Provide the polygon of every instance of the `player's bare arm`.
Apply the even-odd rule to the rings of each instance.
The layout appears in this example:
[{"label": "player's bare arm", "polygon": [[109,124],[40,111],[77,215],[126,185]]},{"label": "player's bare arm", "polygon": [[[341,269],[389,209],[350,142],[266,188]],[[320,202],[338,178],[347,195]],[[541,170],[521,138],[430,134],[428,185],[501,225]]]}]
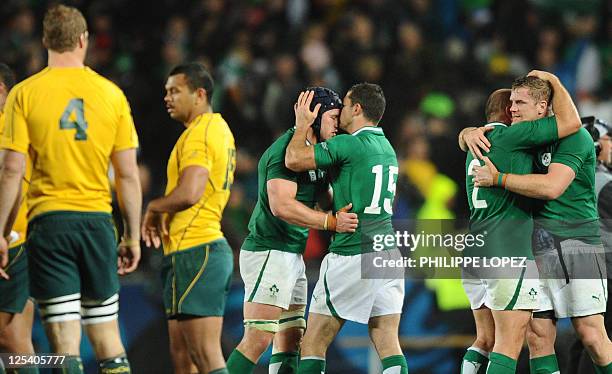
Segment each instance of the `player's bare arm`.
[{"label": "player's bare arm", "polygon": [[308,130],[312,125],[317,115],[320,108],[320,104],[316,105],[312,112],[310,106],[314,96],[314,91],[306,91],[300,93],[294,108],[296,119],[295,125],[296,129],[291,140],[286,149],[285,160],[286,167],[293,171],[298,172],[316,169],[314,152],[314,148],[307,145],[307,136]]},{"label": "player's bare arm", "polygon": [[[19,199],[20,185],[23,174],[25,170],[25,155],[21,153],[10,150],[6,150],[4,156],[2,171],[0,179],[0,232],[4,232],[7,226],[12,223],[9,221],[15,205]],[[0,267],[5,267],[8,262],[8,243],[3,235],[0,239]],[[4,271],[0,270],[0,276],[8,280],[7,274]]]},{"label": "player's bare arm", "polygon": [[[11,232],[11,228],[13,227],[16,217],[17,217],[21,202],[21,198],[16,199],[16,200],[12,210],[11,211],[8,218],[3,232],[1,233],[5,238],[9,236]],[[2,173],[2,168],[5,150],[0,150],[0,176]],[[18,192],[18,197],[22,196],[21,189],[21,183],[20,185],[20,189]]]},{"label": "player's bare arm", "polygon": [[186,168],[181,173],[177,186],[167,195],[156,199],[150,202],[147,208],[143,221],[141,232],[147,246],[153,245],[156,248],[160,248],[162,235],[168,235],[168,221],[165,217],[165,214],[173,214],[188,209],[197,203],[201,198],[205,190],[208,180],[209,174],[206,168],[194,165]]},{"label": "player's bare arm", "polygon": [[551,84],[553,93],[552,100],[552,105],[558,125],[558,137],[563,138],[577,132],[581,127],[581,123],[580,116],[573,102],[569,93],[562,84],[558,77],[548,72],[536,70],[532,70],[527,76],[534,76],[543,80],[547,81]]},{"label": "player's bare arm", "polygon": [[[558,137],[563,138],[575,133],[580,129],[581,125],[580,117],[570,95],[558,78],[553,74],[543,71],[533,70],[527,75],[536,77],[549,82],[551,85],[553,94],[552,101],[552,106],[554,110],[557,123]],[[486,141],[482,128],[467,128],[460,133],[459,140],[461,149],[465,151],[466,146],[476,158],[482,159],[482,152],[488,152],[491,145]],[[465,145],[463,147],[462,140]]]},{"label": "player's bare arm", "polygon": [[339,210],[337,214],[322,212],[311,209],[297,200],[296,201],[297,183],[282,179],[272,179],[267,182],[267,190],[270,207],[273,215],[289,223],[300,226],[320,230],[328,230],[338,232],[355,232],[358,224],[357,214],[348,212],[352,207],[352,203]]},{"label": "player's bare arm", "polygon": [[132,272],[137,268],[140,257],[140,217],[142,206],[142,194],[136,157],[136,149],[129,149],[117,152],[111,156],[111,160],[116,173],[115,180],[118,203],[122,214],[124,225],[124,231],[122,240],[119,250],[119,274],[123,275]]},{"label": "player's bare arm", "polygon": [[533,174],[523,175],[499,173],[495,166],[488,157],[484,157],[485,166],[479,167],[474,167],[474,185],[477,187],[501,187],[524,196],[545,200],[553,200],[562,195],[574,179],[575,175],[574,171],[568,166],[558,163],[553,163],[549,166],[547,174]]}]

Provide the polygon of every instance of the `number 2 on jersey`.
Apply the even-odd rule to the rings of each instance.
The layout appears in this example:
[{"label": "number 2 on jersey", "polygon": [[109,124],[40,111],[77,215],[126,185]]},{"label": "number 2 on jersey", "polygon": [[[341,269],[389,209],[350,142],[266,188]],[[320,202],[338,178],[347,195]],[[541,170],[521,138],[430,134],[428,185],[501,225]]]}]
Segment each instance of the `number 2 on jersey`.
[{"label": "number 2 on jersey", "polygon": [[[375,183],[373,197],[370,205],[364,209],[364,213],[369,214],[381,214],[380,199],[382,190],[383,170],[383,165],[379,164],[372,167],[372,171],[375,175]],[[394,176],[397,176],[399,170],[397,166],[389,166],[389,176],[387,190],[395,197],[396,185]],[[392,200],[394,199],[385,198],[383,204],[385,212],[392,215]]]},{"label": "number 2 on jersey", "polygon": [[[474,208],[476,209],[487,208],[487,202],[483,199],[480,200],[476,198],[478,193],[479,187],[473,187],[472,196],[472,203]],[[476,166],[481,166],[479,160],[475,159],[473,159],[470,163],[468,167],[468,173],[467,171],[468,176],[472,176],[474,175],[473,168]]]},{"label": "number 2 on jersey", "polygon": [[[74,139],[78,141],[82,141],[87,140],[87,135],[86,131],[88,127],[84,114],[84,103],[82,98],[75,98],[70,100],[61,117],[59,122],[61,130],[70,129],[77,129]],[[74,112],[74,117],[71,116]]]}]

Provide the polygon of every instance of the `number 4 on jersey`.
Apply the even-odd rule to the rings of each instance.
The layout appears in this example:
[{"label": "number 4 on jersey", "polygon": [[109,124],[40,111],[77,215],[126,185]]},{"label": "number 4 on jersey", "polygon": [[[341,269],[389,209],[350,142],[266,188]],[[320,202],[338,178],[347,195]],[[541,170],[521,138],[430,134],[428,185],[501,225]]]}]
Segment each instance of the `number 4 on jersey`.
[{"label": "number 4 on jersey", "polygon": [[82,98],[75,98],[70,100],[60,119],[60,129],[77,129],[74,140],[81,141],[87,140],[87,135],[86,131],[88,127],[84,114],[84,103]]}]

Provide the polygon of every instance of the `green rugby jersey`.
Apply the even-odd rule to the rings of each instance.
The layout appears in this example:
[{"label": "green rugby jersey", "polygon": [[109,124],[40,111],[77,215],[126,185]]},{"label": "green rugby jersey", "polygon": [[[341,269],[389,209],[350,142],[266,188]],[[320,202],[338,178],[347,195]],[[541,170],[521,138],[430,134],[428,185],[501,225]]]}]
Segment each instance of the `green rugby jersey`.
[{"label": "green rugby jersey", "polygon": [[330,252],[342,255],[353,255],[373,251],[373,235],[393,235],[392,219],[392,209],[399,169],[396,154],[380,127],[372,127],[368,126],[360,129],[350,135],[339,135],[315,146],[315,160],[317,167],[326,170],[333,189],[333,197],[334,212],[351,203],[353,204],[351,212],[358,213],[359,224],[355,233],[336,233],[329,248]]},{"label": "green rugby jersey", "polygon": [[600,244],[599,228],[595,184],[596,155],[592,138],[586,129],[582,128],[578,132],[536,151],[535,162],[535,168],[537,173],[547,173],[550,163],[559,163],[570,167],[575,173],[575,178],[560,197],[554,200],[544,201],[538,201],[534,212],[534,216],[540,226],[553,234],[563,239],[577,239],[592,244]]},{"label": "green rugby jersey", "polygon": [[[473,178],[473,166],[485,165],[482,161],[475,159],[469,151],[466,157],[466,187],[468,202],[470,210],[470,232],[476,235],[480,234],[484,235],[484,246],[480,247],[472,246],[464,253],[474,256],[525,256],[532,259],[531,235],[533,230],[532,211],[532,200],[528,198],[501,188],[482,188],[474,187]],[[492,145],[490,151],[487,155],[497,169],[505,173],[520,174],[530,174],[533,170],[533,156],[530,148],[557,141],[558,137],[557,125],[554,116],[538,120],[522,122],[511,126],[507,126],[501,123],[487,124],[496,128],[486,134]]]},{"label": "green rugby jersey", "polygon": [[241,249],[251,251],[262,251],[271,249],[300,254],[304,252],[308,235],[308,229],[288,223],[272,214],[269,203],[267,189],[267,181],[278,178],[296,182],[298,186],[297,190],[296,199],[310,208],[314,207],[320,194],[326,191],[328,187],[325,177],[325,173],[321,170],[296,173],[285,167],[285,151],[294,133],[294,129],[290,129],[280,137],[264,152],[258,164],[258,199],[249,222],[248,228],[250,232],[243,244]]}]

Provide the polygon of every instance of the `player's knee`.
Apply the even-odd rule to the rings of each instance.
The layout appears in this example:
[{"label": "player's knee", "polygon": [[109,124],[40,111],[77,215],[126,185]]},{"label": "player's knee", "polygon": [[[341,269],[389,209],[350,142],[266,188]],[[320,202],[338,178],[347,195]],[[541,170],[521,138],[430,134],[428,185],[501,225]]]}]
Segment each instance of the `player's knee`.
[{"label": "player's knee", "polygon": [[252,327],[245,327],[245,335],[240,346],[248,348],[252,352],[256,353],[260,355],[264,352],[273,341],[274,335],[271,331],[266,330],[262,330]]},{"label": "player's knee", "polygon": [[604,342],[605,338],[605,331],[602,331],[597,327],[586,324],[577,324],[576,327],[576,331],[578,336],[582,343],[589,352],[595,352],[600,348],[605,346]]},{"label": "player's knee", "polygon": [[275,338],[275,345],[277,341],[283,347],[279,347],[284,351],[291,351],[298,350],[306,327],[305,312],[305,306],[300,307],[289,311],[283,311],[279,319],[279,324],[278,333]]},{"label": "player's knee", "polygon": [[478,336],[477,337],[473,345],[474,346],[488,352],[492,351],[495,344],[495,339],[494,334],[482,334]]}]

